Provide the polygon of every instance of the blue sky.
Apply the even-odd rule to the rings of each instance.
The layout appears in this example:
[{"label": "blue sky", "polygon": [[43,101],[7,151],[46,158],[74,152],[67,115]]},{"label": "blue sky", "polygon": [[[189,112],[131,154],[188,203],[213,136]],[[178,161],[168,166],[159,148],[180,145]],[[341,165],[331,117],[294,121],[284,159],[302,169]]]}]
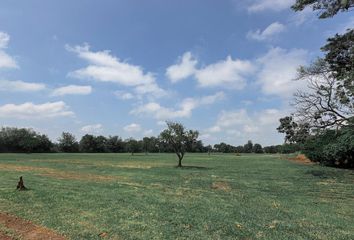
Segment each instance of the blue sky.
[{"label": "blue sky", "polygon": [[199,130],[203,142],[212,144],[222,141],[237,145],[251,139],[264,145],[282,143],[283,136],[276,132],[279,118],[291,112],[289,100],[295,91],[304,87],[304,83],[292,81],[295,76],[297,67],[308,63],[322,54],[319,49],[324,45],[327,37],[354,25],[353,13],[340,14],[332,19],[318,20],[310,9],[296,14],[289,9],[294,0],[223,0],[164,1],[160,0],[142,1],[133,0],[119,1],[112,0],[58,1],[45,1],[35,0],[19,1],[3,0],[0,9],[0,126],[30,127],[47,135],[54,140],[64,131],[70,131],[79,138],[86,133],[140,138],[144,136],[157,135],[165,127],[164,122],[170,120],[182,122],[186,127]]}]

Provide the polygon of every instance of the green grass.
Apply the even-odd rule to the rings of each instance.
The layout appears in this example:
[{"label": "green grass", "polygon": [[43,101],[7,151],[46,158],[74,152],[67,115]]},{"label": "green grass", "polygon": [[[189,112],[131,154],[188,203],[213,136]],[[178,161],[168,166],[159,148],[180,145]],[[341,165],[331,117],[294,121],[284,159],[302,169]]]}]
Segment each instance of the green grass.
[{"label": "green grass", "polygon": [[[0,211],[7,212],[55,230],[71,239],[102,239],[98,235],[105,231],[108,235],[107,239],[354,239],[354,171],[298,164],[284,160],[276,155],[225,155],[187,154],[183,162],[188,168],[178,169],[174,167],[177,163],[175,155],[169,154],[132,155],[124,154],[0,154]],[[21,192],[14,190],[21,174],[30,190]]]}]

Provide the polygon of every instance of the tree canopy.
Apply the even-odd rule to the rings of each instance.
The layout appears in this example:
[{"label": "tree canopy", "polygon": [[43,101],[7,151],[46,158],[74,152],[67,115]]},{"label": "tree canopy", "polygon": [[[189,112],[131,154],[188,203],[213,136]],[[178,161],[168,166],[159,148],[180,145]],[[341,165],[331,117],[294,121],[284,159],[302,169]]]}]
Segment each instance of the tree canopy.
[{"label": "tree canopy", "polygon": [[301,11],[305,9],[307,7],[311,7],[315,11],[319,11],[319,18],[325,18],[332,17],[338,13],[340,11],[347,11],[351,8],[354,7],[354,0],[296,0],[295,4],[293,6],[292,4],[292,9],[296,11]]},{"label": "tree canopy", "polygon": [[172,148],[178,157],[178,167],[182,167],[182,160],[188,147],[196,142],[199,134],[198,131],[188,130],[180,123],[174,122],[167,122],[167,129],[166,129],[160,133],[160,138]]}]

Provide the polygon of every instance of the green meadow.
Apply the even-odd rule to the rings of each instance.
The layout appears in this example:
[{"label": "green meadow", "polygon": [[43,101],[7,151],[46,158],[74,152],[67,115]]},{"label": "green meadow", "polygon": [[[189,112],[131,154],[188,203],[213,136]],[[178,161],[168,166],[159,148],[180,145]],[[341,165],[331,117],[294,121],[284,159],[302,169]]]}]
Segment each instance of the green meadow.
[{"label": "green meadow", "polygon": [[[354,239],[354,171],[323,167],[316,165],[305,165],[286,160],[284,155],[246,154],[239,156],[231,154],[187,154],[183,162],[185,167],[181,169],[175,167],[177,162],[175,154],[137,154],[133,156],[126,154],[0,154],[0,212],[10,213],[39,225],[52,229],[70,239],[270,239]],[[23,176],[28,191],[15,191],[19,176]],[[0,230],[6,228],[0,225]]]}]

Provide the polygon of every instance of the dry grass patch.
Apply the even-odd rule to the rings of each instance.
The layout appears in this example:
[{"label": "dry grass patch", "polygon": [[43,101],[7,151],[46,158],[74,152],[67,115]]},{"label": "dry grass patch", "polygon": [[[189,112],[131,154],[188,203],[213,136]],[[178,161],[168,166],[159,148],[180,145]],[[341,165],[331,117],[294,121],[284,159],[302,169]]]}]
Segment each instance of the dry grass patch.
[{"label": "dry grass patch", "polygon": [[292,158],[288,158],[288,160],[301,164],[309,165],[313,165],[314,163],[303,154],[298,154],[296,157]]},{"label": "dry grass patch", "polygon": [[211,189],[212,187],[212,189],[221,190],[227,192],[231,191],[231,187],[227,182],[223,181],[218,181],[220,182],[216,182],[212,183]]},{"label": "dry grass patch", "polygon": [[[0,213],[0,224],[4,225],[6,228],[12,231],[21,236],[22,239],[27,240],[65,240],[66,238],[51,230],[47,228],[40,226],[34,224],[29,221],[24,220],[15,216],[5,213]],[[0,238],[3,239],[13,239],[11,238]],[[2,237],[1,233],[0,232],[0,237]],[[7,237],[9,237],[7,235],[3,234]]]},{"label": "dry grass patch", "polygon": [[28,172],[26,171],[33,172],[38,172],[36,175],[56,178],[59,179],[85,180],[86,181],[106,181],[123,180],[127,178],[120,176],[109,176],[93,174],[86,173],[82,173],[66,171],[59,170],[51,168],[39,167],[25,166],[21,166],[9,164],[0,164],[0,169],[3,170],[11,171]]}]

